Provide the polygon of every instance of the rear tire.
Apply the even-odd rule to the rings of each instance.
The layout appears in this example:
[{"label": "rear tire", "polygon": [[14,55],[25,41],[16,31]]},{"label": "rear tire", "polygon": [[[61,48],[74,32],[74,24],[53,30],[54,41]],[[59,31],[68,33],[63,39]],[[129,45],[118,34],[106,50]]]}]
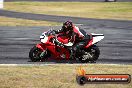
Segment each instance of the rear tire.
[{"label": "rear tire", "polygon": [[29,54],[29,58],[30,58],[32,62],[40,61],[41,60],[40,55],[42,52],[43,51],[35,46],[30,50]]},{"label": "rear tire", "polygon": [[100,54],[100,52],[99,48],[95,45],[91,46],[92,47],[88,50],[85,50],[85,53],[88,53],[83,55],[78,59],[83,63],[92,62],[95,62],[98,58]]}]

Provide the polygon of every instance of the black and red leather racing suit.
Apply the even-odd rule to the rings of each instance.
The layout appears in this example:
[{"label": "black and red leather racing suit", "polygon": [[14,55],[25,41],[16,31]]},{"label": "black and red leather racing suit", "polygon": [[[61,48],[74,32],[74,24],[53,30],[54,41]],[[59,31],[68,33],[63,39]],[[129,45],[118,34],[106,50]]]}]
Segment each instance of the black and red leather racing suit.
[{"label": "black and red leather racing suit", "polygon": [[66,33],[66,32],[63,28],[55,31],[56,34],[60,34],[59,33],[63,36],[67,37],[68,41],[73,43],[74,44],[71,49],[76,53],[77,52],[82,48],[85,46],[86,46],[87,43],[89,38],[87,35],[87,33],[83,30],[81,28],[81,31],[78,27],[74,26],[73,27],[73,31],[71,31],[68,33]]}]

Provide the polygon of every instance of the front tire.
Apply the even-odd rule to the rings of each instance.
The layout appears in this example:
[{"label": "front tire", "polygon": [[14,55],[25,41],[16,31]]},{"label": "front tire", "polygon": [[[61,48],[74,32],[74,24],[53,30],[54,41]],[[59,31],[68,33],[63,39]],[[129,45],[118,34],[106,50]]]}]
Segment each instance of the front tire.
[{"label": "front tire", "polygon": [[98,58],[100,54],[100,52],[99,48],[95,45],[91,46],[91,48],[87,50],[85,50],[85,54],[82,55],[81,58],[78,59],[83,63],[91,62],[95,62]]},{"label": "front tire", "polygon": [[29,54],[29,58],[30,58],[32,62],[40,61],[41,60],[40,55],[42,52],[43,51],[35,46],[30,50]]}]

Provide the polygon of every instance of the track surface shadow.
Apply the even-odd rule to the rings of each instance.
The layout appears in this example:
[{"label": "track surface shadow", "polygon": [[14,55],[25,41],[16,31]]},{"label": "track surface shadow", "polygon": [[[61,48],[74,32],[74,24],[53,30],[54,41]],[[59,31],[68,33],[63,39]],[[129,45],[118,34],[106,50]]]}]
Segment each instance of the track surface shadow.
[{"label": "track surface shadow", "polygon": [[[132,60],[128,60],[114,59],[98,59],[97,61],[93,62],[87,62],[87,64],[94,63],[107,63],[112,64],[110,63],[117,64],[132,64]],[[75,60],[58,60],[52,59],[48,59],[44,61],[37,61],[39,62],[50,63],[55,64],[53,63],[58,64],[68,64],[66,63],[71,64],[84,64],[79,61]],[[31,62],[30,59],[29,62]],[[86,64],[86,63],[85,62],[85,64]]]}]

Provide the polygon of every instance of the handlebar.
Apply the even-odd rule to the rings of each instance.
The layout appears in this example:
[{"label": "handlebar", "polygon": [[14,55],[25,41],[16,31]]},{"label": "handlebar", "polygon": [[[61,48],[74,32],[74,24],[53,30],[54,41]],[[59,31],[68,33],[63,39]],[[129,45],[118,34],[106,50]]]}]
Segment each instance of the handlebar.
[{"label": "handlebar", "polygon": [[53,35],[51,36],[55,36],[53,38],[53,43],[56,45],[60,45],[58,46],[64,47],[64,44],[60,42],[59,41],[57,38],[57,36],[55,32],[55,30],[50,30],[46,32],[45,35],[49,36]]}]

